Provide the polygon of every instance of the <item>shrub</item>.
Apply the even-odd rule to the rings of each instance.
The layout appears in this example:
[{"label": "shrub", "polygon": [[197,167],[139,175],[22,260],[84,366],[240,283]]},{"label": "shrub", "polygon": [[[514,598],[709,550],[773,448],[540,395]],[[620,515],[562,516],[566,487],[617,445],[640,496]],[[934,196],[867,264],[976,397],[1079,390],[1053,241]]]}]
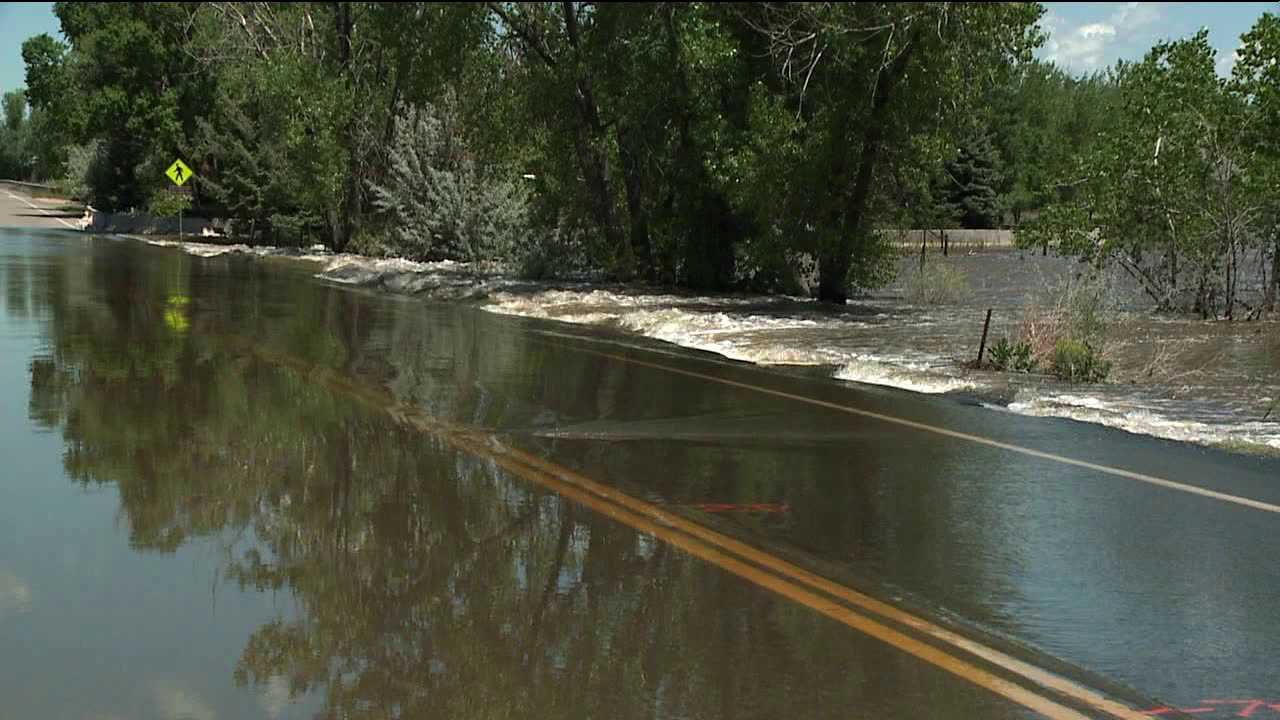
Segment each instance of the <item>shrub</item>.
[{"label": "shrub", "polygon": [[1055,345],[1051,367],[1056,377],[1069,382],[1099,382],[1105,380],[1111,369],[1111,364],[1101,358],[1100,354],[1090,343],[1070,338],[1061,338]]},{"label": "shrub", "polygon": [[388,226],[387,239],[391,249],[406,256],[421,259],[488,260],[508,257],[528,230],[528,194],[520,178],[491,173],[478,166],[468,149],[452,97],[448,95],[440,105],[402,110],[395,122],[390,165],[386,185],[372,185],[375,206],[383,213]]},{"label": "shrub", "polygon": [[907,279],[905,285],[905,294],[907,299],[914,304],[931,305],[940,305],[957,303],[969,295],[969,287],[967,277],[963,272],[947,264],[935,262],[916,269]]},{"label": "shrub", "polygon": [[1106,379],[1111,364],[1105,360],[1106,333],[1114,315],[1114,288],[1099,274],[1088,274],[1081,277],[1070,279],[1050,290],[1048,302],[1034,301],[1025,306],[1017,344],[1024,345],[1034,367],[1048,368],[1061,379],[1076,382],[1096,382]]},{"label": "shrub", "polygon": [[993,368],[1000,371],[1015,372],[1033,372],[1037,369],[1038,364],[1033,354],[1031,344],[1023,339],[1012,343],[1008,338],[1002,338],[991,347],[989,354]]},{"label": "shrub", "polygon": [[188,194],[165,189],[158,191],[152,195],[148,203],[148,214],[157,217],[177,217],[179,213],[188,211],[191,207],[191,198]]},{"label": "shrub", "polygon": [[103,166],[106,162],[100,141],[95,139],[85,144],[68,146],[67,151],[66,171],[64,175],[55,182],[58,191],[70,198],[81,200],[88,199],[96,176],[103,173]]}]

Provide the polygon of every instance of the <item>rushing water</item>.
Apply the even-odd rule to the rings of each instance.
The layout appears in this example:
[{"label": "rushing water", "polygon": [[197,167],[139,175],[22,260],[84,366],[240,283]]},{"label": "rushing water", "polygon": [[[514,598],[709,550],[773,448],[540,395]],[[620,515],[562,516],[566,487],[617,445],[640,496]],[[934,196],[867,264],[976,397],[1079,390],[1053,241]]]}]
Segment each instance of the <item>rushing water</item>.
[{"label": "rushing water", "polygon": [[[676,344],[762,364],[827,366],[834,377],[928,393],[955,393],[1023,414],[1067,417],[1165,438],[1258,451],[1280,451],[1280,322],[1226,322],[1146,313],[1147,302],[1119,277],[1104,278],[1112,286],[1106,352],[1114,367],[1110,380],[1105,384],[1067,385],[1042,376],[1020,376],[964,369],[976,354],[986,309],[993,309],[991,340],[1016,335],[1029,305],[1051,305],[1056,291],[1082,273],[1074,261],[1013,250],[930,258],[930,262],[948,264],[962,273],[969,289],[958,302],[935,306],[914,305],[904,299],[903,281],[842,308],[825,307],[811,301],[789,298],[650,293],[618,288],[525,288],[494,292],[485,306],[492,311],[582,323],[614,326]],[[903,261],[898,277],[909,278],[914,257]]]},{"label": "rushing water", "polygon": [[[1118,270],[1105,275],[1107,322],[1105,353],[1114,368],[1106,384],[1065,384],[1046,377],[967,370],[966,363],[975,357],[987,308],[994,312],[990,340],[1017,337],[1029,307],[1051,307],[1066,286],[1086,273],[1075,260],[1010,249],[929,257],[956,270],[964,277],[964,291],[956,301],[934,306],[913,304],[905,299],[916,257],[901,259],[896,283],[842,307],[828,307],[807,299],[768,296],[674,293],[615,286],[518,282],[498,275],[477,276],[463,265],[311,254],[302,256],[322,264],[321,276],[340,282],[454,299],[476,300],[492,312],[617,328],[682,346],[759,364],[818,367],[836,378],[933,394],[949,393],[1026,415],[1064,417],[1169,439],[1268,453],[1280,452],[1280,320],[1226,322],[1150,312],[1150,301]],[[227,253],[227,246],[195,245],[186,250],[205,256]],[[278,251],[237,247],[241,251],[271,254]]]}]

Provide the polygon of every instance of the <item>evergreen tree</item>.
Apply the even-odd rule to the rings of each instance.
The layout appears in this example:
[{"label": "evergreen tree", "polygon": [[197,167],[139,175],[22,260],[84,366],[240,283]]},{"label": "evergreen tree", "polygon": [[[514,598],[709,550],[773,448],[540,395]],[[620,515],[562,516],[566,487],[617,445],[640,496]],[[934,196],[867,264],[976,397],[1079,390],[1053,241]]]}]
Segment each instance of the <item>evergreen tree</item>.
[{"label": "evergreen tree", "polygon": [[963,228],[975,229],[997,227],[1000,222],[1000,207],[996,188],[1000,181],[997,156],[989,135],[985,129],[977,129],[970,132],[962,143],[956,157],[947,163],[943,179],[944,186],[941,196]]}]

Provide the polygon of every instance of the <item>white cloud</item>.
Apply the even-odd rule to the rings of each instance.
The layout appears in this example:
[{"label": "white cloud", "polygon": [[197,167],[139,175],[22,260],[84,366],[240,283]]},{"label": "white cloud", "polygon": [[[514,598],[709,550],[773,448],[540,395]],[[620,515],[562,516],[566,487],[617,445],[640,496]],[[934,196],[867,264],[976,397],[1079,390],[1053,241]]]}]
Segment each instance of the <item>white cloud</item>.
[{"label": "white cloud", "polygon": [[1086,71],[1096,69],[1105,63],[1110,50],[1118,43],[1123,44],[1131,40],[1135,32],[1160,20],[1161,10],[1159,3],[1127,2],[1116,9],[1103,21],[1087,22],[1073,28],[1066,27],[1062,18],[1051,13],[1044,18],[1043,25],[1050,35],[1045,46],[1045,58],[1073,69]]},{"label": "white cloud", "polygon": [[1239,51],[1244,45],[1237,45],[1237,47],[1229,52],[1219,52],[1216,61],[1215,66],[1217,73],[1220,77],[1230,77],[1233,68],[1236,62],[1239,58]]},{"label": "white cloud", "polygon": [[1054,32],[1048,43],[1049,59],[1072,68],[1091,69],[1101,64],[1103,54],[1108,44],[1118,35],[1115,27],[1106,23],[1090,23],[1076,28],[1068,32]]},{"label": "white cloud", "polygon": [[1129,30],[1133,30],[1156,23],[1161,17],[1160,3],[1132,2],[1126,2],[1111,15],[1111,22],[1117,27]]}]

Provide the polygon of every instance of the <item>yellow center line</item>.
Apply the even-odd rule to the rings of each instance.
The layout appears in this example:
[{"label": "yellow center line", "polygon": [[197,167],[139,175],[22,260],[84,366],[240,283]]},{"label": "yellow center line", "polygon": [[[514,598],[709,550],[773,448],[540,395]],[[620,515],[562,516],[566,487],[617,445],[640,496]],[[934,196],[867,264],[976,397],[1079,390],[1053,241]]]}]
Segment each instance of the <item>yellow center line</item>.
[{"label": "yellow center line", "polygon": [[812,573],[782,559],[615,489],[592,480],[581,474],[519,449],[506,446],[505,452],[518,457],[521,461],[561,480],[648,518],[662,526],[675,528],[708,544],[747,559],[784,577],[843,600],[852,605],[890,619],[953,647],[959,648],[1004,669],[1118,718],[1133,720],[1147,717],[1084,686],[1020,660],[881,601]]},{"label": "yellow center line", "polygon": [[430,434],[476,457],[489,459],[510,472],[639,531],[645,532],[690,554],[944,670],[1053,720],[1088,720],[1085,715],[1028,688],[998,676],[945,649],[916,639],[854,609],[858,608],[896,622],[949,647],[966,652],[1025,680],[1123,720],[1145,720],[1146,716],[1074,682],[1024,662],[916,616],[807,571],[788,562],[521,449],[499,443],[491,432],[450,423],[423,413],[420,408],[394,404],[386,390],[376,390],[302,360],[287,356],[268,356],[256,347],[255,352],[278,364],[295,369],[313,381],[388,413],[394,420]]},{"label": "yellow center line", "polygon": [[617,354],[554,343],[547,343],[562,348],[685,376],[711,381],[721,384],[885,422],[921,431],[1000,449],[1039,459],[1076,467],[1216,500],[1266,512],[1280,514],[1280,505],[1234,495],[1137,472],[1077,459],[1001,441],[986,437],[797,394],[721,377],[706,373],[678,368]]},{"label": "yellow center line", "polygon": [[[847,626],[1053,720],[1089,720],[1087,715],[998,676],[944,650],[911,637],[831,599],[824,597],[708,545],[670,526],[630,510],[558,477],[559,473],[549,473],[521,462],[533,456],[518,450],[477,442],[451,432],[439,433],[438,429],[433,431],[458,448],[475,456],[488,458],[518,477],[543,486],[570,500],[632,528],[647,533],[695,557],[712,564],[756,585],[811,609]],[[1118,717],[1138,719],[1147,717],[1124,708],[1126,714]],[[547,464],[539,459],[539,465]]]}]

